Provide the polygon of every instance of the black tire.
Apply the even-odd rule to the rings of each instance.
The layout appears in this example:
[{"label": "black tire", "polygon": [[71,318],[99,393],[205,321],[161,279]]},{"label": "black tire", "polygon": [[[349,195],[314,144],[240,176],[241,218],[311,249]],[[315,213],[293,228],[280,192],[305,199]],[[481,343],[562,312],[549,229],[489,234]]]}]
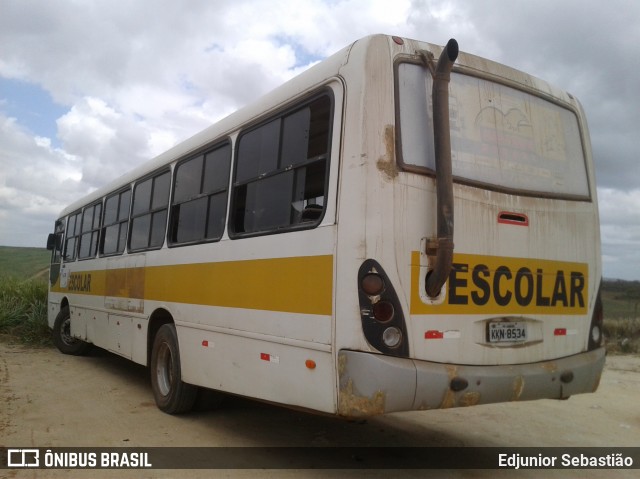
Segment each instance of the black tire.
[{"label": "black tire", "polygon": [[92,346],[92,344],[73,337],[70,335],[70,314],[69,307],[65,306],[59,312],[55,320],[53,328],[53,341],[56,347],[64,354],[80,356],[88,353]]},{"label": "black tire", "polygon": [[198,387],[183,382],[181,378],[181,368],[179,350],[176,331],[174,324],[166,324],[160,327],[154,339],[151,360],[151,382],[155,401],[159,409],[168,414],[177,414],[190,411],[193,407],[197,398]]}]

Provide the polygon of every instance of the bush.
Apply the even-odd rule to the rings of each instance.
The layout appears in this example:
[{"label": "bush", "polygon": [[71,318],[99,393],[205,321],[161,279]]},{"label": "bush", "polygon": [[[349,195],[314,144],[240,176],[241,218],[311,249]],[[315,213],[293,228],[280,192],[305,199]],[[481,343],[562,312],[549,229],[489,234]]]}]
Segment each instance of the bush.
[{"label": "bush", "polygon": [[23,343],[32,344],[50,344],[51,335],[47,322],[47,285],[44,281],[34,280],[20,281],[14,278],[1,278],[0,283],[0,334],[9,336]]},{"label": "bush", "polygon": [[605,318],[603,327],[608,351],[612,353],[636,354],[640,353],[640,318],[631,318],[611,319]]}]

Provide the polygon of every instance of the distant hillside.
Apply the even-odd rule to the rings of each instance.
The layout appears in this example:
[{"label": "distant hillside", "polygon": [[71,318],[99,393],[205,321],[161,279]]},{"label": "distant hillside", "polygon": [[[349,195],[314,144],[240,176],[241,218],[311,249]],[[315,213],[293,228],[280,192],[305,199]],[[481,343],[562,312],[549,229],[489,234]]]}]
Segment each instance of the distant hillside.
[{"label": "distant hillside", "polygon": [[640,318],[640,281],[629,281],[605,279],[603,282],[603,303],[605,310],[605,317],[610,318]]},{"label": "distant hillside", "polygon": [[19,279],[28,279],[36,277],[41,277],[45,278],[50,260],[50,252],[43,248],[10,247],[0,246],[0,278],[13,277]]}]

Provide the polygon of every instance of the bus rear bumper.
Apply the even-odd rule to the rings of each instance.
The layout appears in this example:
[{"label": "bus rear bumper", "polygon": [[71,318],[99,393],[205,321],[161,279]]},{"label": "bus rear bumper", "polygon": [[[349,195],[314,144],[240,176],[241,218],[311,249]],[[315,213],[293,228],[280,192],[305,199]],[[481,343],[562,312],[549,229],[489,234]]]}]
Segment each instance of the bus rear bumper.
[{"label": "bus rear bumper", "polygon": [[502,402],[542,399],[565,399],[575,394],[593,392],[598,388],[605,360],[605,348],[600,348],[592,351],[554,360],[529,364],[490,366],[476,366],[445,364],[346,350],[341,350],[339,354],[340,385],[338,403],[338,414],[349,417],[361,417],[400,411],[438,409]]}]

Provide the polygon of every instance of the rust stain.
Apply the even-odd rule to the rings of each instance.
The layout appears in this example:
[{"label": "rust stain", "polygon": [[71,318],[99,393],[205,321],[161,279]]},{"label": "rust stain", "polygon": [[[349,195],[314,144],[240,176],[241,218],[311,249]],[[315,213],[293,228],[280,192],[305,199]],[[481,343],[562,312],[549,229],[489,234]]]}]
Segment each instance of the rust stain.
[{"label": "rust stain", "polygon": [[554,362],[544,362],[546,363],[542,363],[541,368],[545,370],[550,373],[554,373],[558,371],[557,364]]},{"label": "rust stain", "polygon": [[372,397],[359,396],[354,393],[353,382],[351,378],[345,388],[341,389],[339,399],[339,414],[344,416],[353,417],[365,417],[369,416],[380,415],[385,412],[385,404],[386,396],[383,391],[378,391],[374,393]]},{"label": "rust stain", "polygon": [[[447,388],[440,406],[441,409],[445,409],[452,408],[456,406],[456,401],[455,392],[448,387]],[[446,365],[447,373],[450,381],[457,376],[458,370],[456,366],[450,365]]]},{"label": "rust stain", "polygon": [[399,172],[395,162],[395,130],[393,125],[387,125],[385,128],[384,138],[385,144],[385,155],[379,158],[376,164],[377,168],[386,175],[387,178],[392,179],[398,176]]},{"label": "rust stain", "polygon": [[340,354],[338,357],[338,371],[339,377],[342,377],[346,369],[347,358],[345,354]]},{"label": "rust stain", "polygon": [[525,382],[523,377],[522,376],[518,376],[514,378],[513,387],[513,393],[511,399],[511,401],[518,401],[520,398],[525,386]]},{"label": "rust stain", "polygon": [[145,269],[141,267],[117,269],[107,271],[106,280],[105,295],[112,297],[131,298],[140,299],[144,298],[145,284]]},{"label": "rust stain", "polygon": [[459,402],[459,405],[464,407],[473,406],[479,404],[481,396],[479,392],[475,391],[477,392],[468,392],[463,395]]}]

